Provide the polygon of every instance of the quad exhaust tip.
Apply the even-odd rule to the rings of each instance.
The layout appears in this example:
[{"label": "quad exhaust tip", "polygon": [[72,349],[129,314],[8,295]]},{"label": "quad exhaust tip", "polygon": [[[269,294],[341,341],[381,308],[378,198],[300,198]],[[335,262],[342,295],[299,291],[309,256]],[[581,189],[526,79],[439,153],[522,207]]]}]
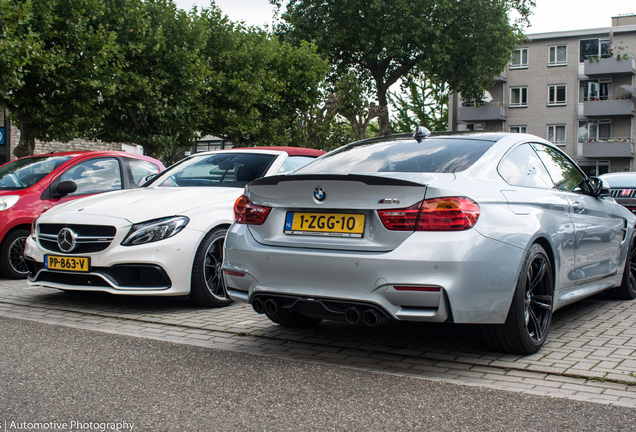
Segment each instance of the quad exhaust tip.
[{"label": "quad exhaust tip", "polygon": [[350,324],[355,325],[359,323],[362,315],[360,311],[357,308],[353,307],[349,307],[345,312],[345,317],[346,321]]},{"label": "quad exhaust tip", "polygon": [[271,315],[275,315],[278,311],[278,304],[275,300],[271,299],[267,299],[264,303],[264,309],[266,314]]},{"label": "quad exhaust tip", "polygon": [[255,298],[252,303],[252,305],[253,309],[256,313],[261,314],[265,313],[265,309],[263,301],[259,298]]}]

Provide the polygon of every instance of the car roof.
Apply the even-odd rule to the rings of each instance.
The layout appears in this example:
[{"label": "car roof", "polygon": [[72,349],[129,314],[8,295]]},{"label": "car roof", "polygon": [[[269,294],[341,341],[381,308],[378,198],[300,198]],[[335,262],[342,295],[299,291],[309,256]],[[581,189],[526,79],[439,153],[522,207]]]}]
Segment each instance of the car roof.
[{"label": "car roof", "polygon": [[243,151],[247,150],[256,151],[270,151],[285,152],[292,156],[312,156],[317,157],[322,155],[327,152],[321,150],[308,148],[285,146],[259,146],[257,147],[237,147],[229,149],[224,149],[224,151],[228,151],[239,150]]},{"label": "car roof", "polygon": [[[110,150],[78,150],[76,151],[65,151],[36,154],[22,157],[14,160],[38,157],[56,157],[58,156],[75,158],[89,155],[98,157],[103,156],[117,156],[126,157],[144,160],[156,164],[160,164],[160,166],[165,168],[160,161],[150,156],[122,151]],[[12,161],[8,161],[7,163],[14,162]]]},{"label": "car roof", "polygon": [[606,173],[598,176],[609,183],[611,187],[636,187],[636,172],[617,172],[615,173]]}]

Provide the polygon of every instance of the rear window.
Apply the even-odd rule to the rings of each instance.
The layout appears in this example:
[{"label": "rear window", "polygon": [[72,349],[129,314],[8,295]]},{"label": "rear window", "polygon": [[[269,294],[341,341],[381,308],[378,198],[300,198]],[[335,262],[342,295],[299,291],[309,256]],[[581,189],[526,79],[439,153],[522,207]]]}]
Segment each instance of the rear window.
[{"label": "rear window", "polygon": [[387,172],[453,173],[464,171],[470,167],[493,145],[492,141],[469,139],[445,138],[430,138],[418,142],[414,140],[364,141],[347,145],[300,169],[295,173],[364,173]]}]

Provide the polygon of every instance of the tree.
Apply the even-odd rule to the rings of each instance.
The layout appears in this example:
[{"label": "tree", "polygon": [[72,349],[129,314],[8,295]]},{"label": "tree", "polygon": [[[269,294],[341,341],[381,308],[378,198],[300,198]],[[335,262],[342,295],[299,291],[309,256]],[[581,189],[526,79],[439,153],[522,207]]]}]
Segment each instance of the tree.
[{"label": "tree", "polygon": [[224,48],[220,53],[216,35],[212,35],[204,52],[210,74],[207,78],[203,101],[206,110],[201,127],[202,132],[228,137],[235,145],[297,145],[302,125],[302,114],[308,111],[321,97],[319,87],[328,72],[328,63],[316,54],[314,45],[304,42],[295,47],[276,38],[257,28],[247,28],[235,23],[233,36],[224,41]]},{"label": "tree", "polygon": [[4,82],[0,89],[0,103],[9,109],[20,130],[20,141],[13,154],[20,157],[34,153],[35,139],[49,141],[53,139],[68,140],[79,136],[83,131],[94,127],[99,117],[97,111],[99,85],[107,72],[109,63],[115,50],[114,37],[103,25],[106,9],[100,0],[31,0],[30,5],[17,0],[2,0],[2,10],[17,13],[21,18],[12,24],[3,19],[2,26],[3,32],[0,36],[0,46],[8,48],[8,55],[0,63]]},{"label": "tree", "polygon": [[171,0],[106,0],[109,10],[119,12],[109,14],[106,23],[109,30],[116,35],[117,53],[111,64],[111,76],[99,87],[104,97],[100,107],[102,118],[102,128],[95,133],[101,140],[109,142],[132,142],[143,146],[147,154],[160,158],[177,148],[190,147],[195,143],[199,124],[203,113],[200,96],[204,91],[207,76],[206,59],[202,58],[203,47],[212,32],[232,32],[216,7],[199,12],[195,10],[189,13],[178,9]]},{"label": "tree", "polygon": [[[386,110],[388,88],[409,73],[423,73],[429,76],[437,76],[441,82],[446,82],[452,90],[460,92],[467,97],[475,97],[490,85],[492,78],[503,70],[512,52],[523,37],[522,31],[534,2],[530,0],[474,0],[468,1],[446,0],[289,0],[276,31],[284,39],[297,44],[302,40],[315,42],[319,52],[328,58],[332,66],[334,76],[343,75],[351,71],[375,93],[380,107]],[[388,109],[379,118],[380,135],[390,134]],[[517,12],[520,18],[511,24],[509,17],[511,12]],[[283,0],[269,0],[281,9]]]},{"label": "tree", "polygon": [[391,125],[394,132],[414,132],[417,126],[424,126],[433,131],[442,131],[447,129],[448,121],[448,112],[449,94],[447,85],[434,77],[430,79],[422,75],[416,77],[409,75],[401,84],[401,94],[390,93],[389,99],[396,111],[394,120]]},{"label": "tree", "polygon": [[30,1],[18,2],[10,0],[0,0],[0,53],[3,53],[0,57],[0,94],[6,94],[22,85],[25,72],[31,57],[39,52],[40,46],[37,35],[19,24],[30,21],[32,14],[32,6]]},{"label": "tree", "polygon": [[360,140],[365,139],[367,128],[373,119],[380,117],[385,110],[374,103],[369,101],[365,94],[366,92],[364,87],[353,74],[350,73],[343,76],[335,85],[338,107],[337,112],[345,118],[349,122],[354,138]]}]

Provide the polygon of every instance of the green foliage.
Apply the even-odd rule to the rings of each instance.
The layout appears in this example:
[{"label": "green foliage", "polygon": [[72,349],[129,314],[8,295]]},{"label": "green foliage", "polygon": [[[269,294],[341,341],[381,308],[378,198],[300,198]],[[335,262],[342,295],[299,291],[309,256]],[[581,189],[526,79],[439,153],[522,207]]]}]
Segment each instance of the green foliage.
[{"label": "green foliage", "polygon": [[352,130],[353,137],[360,140],[366,138],[366,130],[372,120],[380,116],[383,111],[380,107],[376,106],[374,102],[370,102],[366,95],[367,93],[365,87],[357,78],[354,74],[348,73],[341,77],[335,85],[335,90],[338,106],[337,112],[348,121]]},{"label": "green foliage", "polygon": [[114,34],[118,49],[111,66],[109,79],[99,88],[104,98],[101,107],[102,130],[96,132],[100,139],[109,142],[131,142],[143,145],[149,155],[160,157],[176,148],[192,146],[196,139],[197,126],[202,113],[199,97],[204,90],[204,83],[207,73],[201,54],[203,45],[209,36],[216,28],[207,28],[211,16],[215,16],[216,27],[224,25],[218,10],[212,9],[199,15],[178,10],[171,0],[104,0],[109,10],[122,12],[108,14],[106,21],[107,28]]},{"label": "green foliage", "polygon": [[9,0],[0,0],[0,54],[0,85],[0,94],[4,95],[23,84],[25,69],[29,63],[31,56],[36,55],[41,48],[36,34],[29,28],[20,24],[31,19],[32,13],[32,6],[30,1],[17,2]]},{"label": "green foliage", "polygon": [[429,79],[422,75],[415,77],[410,74],[401,84],[401,94],[391,93],[389,99],[395,110],[394,119],[391,123],[392,131],[397,132],[414,132],[417,126],[424,126],[433,131],[443,131],[447,129],[448,121],[448,112],[449,94],[447,84],[434,78]]},{"label": "green foliage", "polygon": [[210,71],[202,101],[206,111],[201,129],[203,133],[225,136],[238,145],[298,145],[301,133],[302,114],[308,112],[321,96],[319,87],[328,71],[328,63],[316,54],[314,45],[303,43],[296,47],[272,37],[260,29],[235,26],[232,37],[225,41],[222,53],[213,39],[208,42],[205,54],[209,62],[207,66]]},{"label": "green foliage", "polygon": [[32,154],[35,146],[35,138],[45,141],[54,139],[68,140],[77,136],[81,131],[89,129],[95,125],[98,92],[116,48],[113,35],[103,26],[106,9],[104,3],[98,0],[31,0],[30,4],[15,0],[2,0],[2,9],[18,14],[21,19],[9,25],[4,20],[0,45],[9,47],[10,56],[2,60],[3,80],[5,72],[8,79],[3,84],[0,95],[0,104],[10,108],[12,118],[16,119],[21,132],[20,143],[13,152],[17,156]]},{"label": "green foliage", "polygon": [[[319,52],[329,59],[334,76],[343,75],[352,71],[375,94],[381,108],[387,108],[387,92],[390,86],[406,75],[412,73],[423,73],[429,76],[437,76],[441,82],[446,82],[452,90],[460,92],[468,98],[481,94],[495,76],[503,70],[512,52],[523,37],[522,31],[534,2],[530,0],[416,0],[406,1],[384,0],[289,0],[276,32],[289,41],[297,44],[303,40],[315,42]],[[387,110],[379,119],[380,134],[390,133]],[[519,20],[511,25],[508,16],[513,12],[519,13]],[[279,0],[269,0],[273,4],[283,5]]]}]

